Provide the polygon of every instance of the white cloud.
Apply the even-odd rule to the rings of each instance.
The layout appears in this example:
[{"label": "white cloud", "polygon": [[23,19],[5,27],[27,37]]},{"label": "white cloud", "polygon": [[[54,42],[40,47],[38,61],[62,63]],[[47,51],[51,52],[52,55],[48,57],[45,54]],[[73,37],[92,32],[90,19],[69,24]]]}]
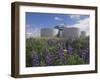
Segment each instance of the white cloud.
[{"label": "white cloud", "polygon": [[80,15],[74,14],[75,15],[70,15],[70,18],[73,19],[78,19],[79,20],[80,19]]},{"label": "white cloud", "polygon": [[26,38],[28,38],[32,37],[32,33],[26,32]]},{"label": "white cloud", "polygon": [[28,25],[28,28],[26,24],[26,38],[35,37],[40,37],[40,28],[36,27],[32,27]]},{"label": "white cloud", "polygon": [[62,21],[62,19],[58,17],[54,17],[54,20],[61,21]]},{"label": "white cloud", "polygon": [[31,26],[28,24],[26,24],[26,28],[29,28]]},{"label": "white cloud", "polygon": [[69,27],[76,27],[80,29],[80,31],[85,31],[87,35],[89,35],[89,31],[90,23],[90,19],[89,18],[85,18],[85,19],[80,20],[75,24],[66,26]]}]

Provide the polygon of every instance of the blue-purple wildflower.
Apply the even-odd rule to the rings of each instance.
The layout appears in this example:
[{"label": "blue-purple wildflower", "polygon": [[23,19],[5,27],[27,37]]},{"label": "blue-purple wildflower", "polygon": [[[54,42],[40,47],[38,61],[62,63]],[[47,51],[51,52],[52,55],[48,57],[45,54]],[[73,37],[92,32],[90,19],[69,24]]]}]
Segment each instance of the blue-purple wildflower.
[{"label": "blue-purple wildflower", "polygon": [[67,50],[68,54],[72,55],[73,51],[73,47],[72,49],[71,45],[68,45],[68,49]]},{"label": "blue-purple wildflower", "polygon": [[39,64],[39,58],[37,54],[33,49],[32,51],[32,56],[31,54],[32,60],[32,66],[38,66]]},{"label": "blue-purple wildflower", "polygon": [[46,65],[51,65],[53,63],[53,59],[51,54],[50,53],[46,53],[48,54],[45,56]]},{"label": "blue-purple wildflower", "polygon": [[59,54],[59,56],[61,60],[64,64],[67,64],[67,60],[66,62],[64,54],[64,49],[62,48],[60,48],[58,52]]}]

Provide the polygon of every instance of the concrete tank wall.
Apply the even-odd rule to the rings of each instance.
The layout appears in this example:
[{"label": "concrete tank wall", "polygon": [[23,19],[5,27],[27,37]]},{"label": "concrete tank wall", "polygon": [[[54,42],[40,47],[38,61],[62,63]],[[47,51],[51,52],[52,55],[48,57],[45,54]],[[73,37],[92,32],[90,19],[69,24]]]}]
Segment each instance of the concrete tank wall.
[{"label": "concrete tank wall", "polygon": [[81,37],[84,37],[82,38],[86,37],[86,32],[85,31],[81,31]]},{"label": "concrete tank wall", "polygon": [[52,37],[56,36],[57,32],[57,30],[53,28],[42,28],[41,31],[41,37]]},{"label": "concrete tank wall", "polygon": [[79,38],[80,37],[79,30],[78,28],[64,28],[62,32],[62,37],[63,37],[68,40],[71,39],[73,40]]}]

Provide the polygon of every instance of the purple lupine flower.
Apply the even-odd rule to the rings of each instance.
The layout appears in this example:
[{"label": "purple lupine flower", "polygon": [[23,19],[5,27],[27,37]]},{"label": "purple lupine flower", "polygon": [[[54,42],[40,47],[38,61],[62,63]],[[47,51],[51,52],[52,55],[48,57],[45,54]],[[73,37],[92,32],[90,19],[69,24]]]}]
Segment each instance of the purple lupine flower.
[{"label": "purple lupine flower", "polygon": [[62,59],[64,59],[64,52],[63,48],[60,48],[58,54],[59,52],[59,57]]},{"label": "purple lupine flower", "polygon": [[85,60],[86,53],[83,49],[81,57]]},{"label": "purple lupine flower", "polygon": [[90,54],[89,49],[90,48],[85,49],[88,51],[86,51],[88,55],[89,57],[89,52]]},{"label": "purple lupine flower", "polygon": [[88,47],[87,50],[86,60],[89,64],[89,55],[90,53]]},{"label": "purple lupine flower", "polygon": [[32,51],[32,56],[31,54],[32,60],[32,66],[38,66],[39,64],[39,58],[37,54],[33,49]]},{"label": "purple lupine flower", "polygon": [[67,61],[65,60],[64,53],[64,49],[62,48],[60,48],[58,52],[59,54],[59,56],[61,60],[64,64],[67,64]]},{"label": "purple lupine flower", "polygon": [[68,45],[68,49],[66,50],[68,50],[68,54],[72,55],[73,51],[73,47],[72,49],[71,45]]},{"label": "purple lupine flower", "polygon": [[51,65],[53,63],[53,59],[51,54],[49,53],[47,53],[45,57],[46,65]]},{"label": "purple lupine flower", "polygon": [[78,48],[77,51],[77,53],[81,59],[82,55],[82,49]]},{"label": "purple lupine flower", "polygon": [[85,56],[85,61],[88,62],[89,62],[89,49],[88,48],[83,51],[86,53]]},{"label": "purple lupine flower", "polygon": [[52,56],[49,52],[47,48],[44,48],[43,53],[44,51],[44,56],[46,65],[51,65],[53,62],[53,60]]}]

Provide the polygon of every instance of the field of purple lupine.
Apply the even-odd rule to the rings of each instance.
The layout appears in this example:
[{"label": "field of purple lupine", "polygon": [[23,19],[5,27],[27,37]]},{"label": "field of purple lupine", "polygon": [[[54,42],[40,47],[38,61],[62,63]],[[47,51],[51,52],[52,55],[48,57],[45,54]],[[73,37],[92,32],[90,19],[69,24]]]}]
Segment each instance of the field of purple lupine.
[{"label": "field of purple lupine", "polygon": [[65,65],[76,65],[89,64],[89,37],[84,37],[86,38],[80,38],[76,40],[66,40],[62,38],[30,38],[26,39],[26,67],[30,67],[43,66],[50,66]]}]

